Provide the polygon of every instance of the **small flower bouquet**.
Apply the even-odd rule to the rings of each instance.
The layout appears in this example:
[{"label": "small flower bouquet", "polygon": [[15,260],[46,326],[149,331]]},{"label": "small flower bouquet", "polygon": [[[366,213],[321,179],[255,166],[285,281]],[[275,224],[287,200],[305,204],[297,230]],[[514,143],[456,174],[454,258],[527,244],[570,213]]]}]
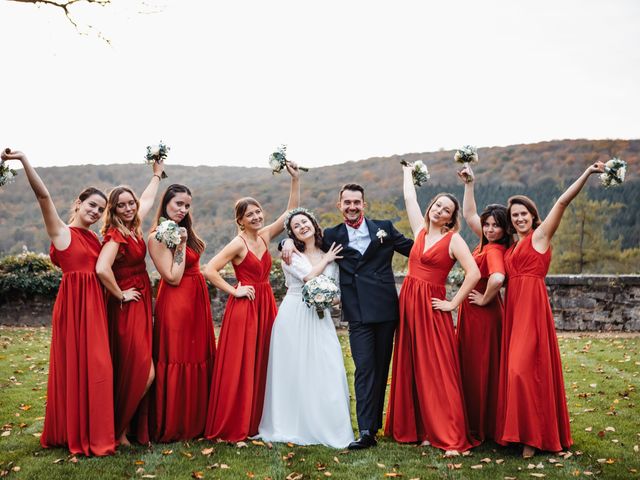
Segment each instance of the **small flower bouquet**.
[{"label": "small flower bouquet", "polygon": [[616,186],[622,184],[624,181],[626,173],[627,164],[624,160],[614,157],[605,163],[605,172],[599,175],[603,186],[608,187]]},{"label": "small flower bouquet", "polygon": [[410,163],[402,159],[400,162],[403,166],[413,167],[412,176],[414,185],[418,187],[422,186],[430,177],[427,166],[420,160]]},{"label": "small flower bouquet", "polygon": [[180,232],[180,227],[176,222],[160,217],[158,226],[156,230],[155,237],[156,240],[166,245],[170,249],[177,247],[181,243]]},{"label": "small flower bouquet", "polygon": [[[147,165],[154,162],[158,162],[165,161],[168,155],[168,151],[170,150],[170,147],[167,147],[161,140],[158,144],[154,145],[147,146],[147,152],[145,157]],[[161,177],[163,178],[167,178],[166,174],[163,170]]]},{"label": "small flower bouquet", "polygon": [[[478,161],[477,149],[473,146],[469,145],[465,145],[456,151],[454,155],[454,160],[458,163],[463,164],[464,167],[471,163],[477,163]],[[472,181],[472,177],[466,176],[466,181],[467,183]]]},{"label": "small flower bouquet", "polygon": [[[283,144],[274,152],[270,154],[269,159],[269,164],[273,174],[279,173],[286,168],[286,165],[288,161],[286,157],[286,152],[287,146]],[[298,165],[298,169],[302,171],[308,172],[309,169]]]},{"label": "small flower bouquet", "polygon": [[319,275],[306,282],[302,290],[302,297],[305,304],[310,308],[315,308],[320,318],[324,318],[324,313],[325,309],[330,308],[339,291],[338,287],[333,279],[325,275]]},{"label": "small flower bouquet", "polygon": [[5,185],[14,181],[17,174],[16,170],[10,168],[1,161],[0,162],[0,187]]}]

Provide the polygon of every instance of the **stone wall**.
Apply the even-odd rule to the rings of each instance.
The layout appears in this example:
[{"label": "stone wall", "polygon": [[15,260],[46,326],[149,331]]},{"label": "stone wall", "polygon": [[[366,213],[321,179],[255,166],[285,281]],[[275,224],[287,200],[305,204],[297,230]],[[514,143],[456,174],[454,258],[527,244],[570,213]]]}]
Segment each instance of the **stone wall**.
[{"label": "stone wall", "polygon": [[[557,330],[574,331],[613,331],[640,332],[640,275],[549,275],[546,281]],[[0,306],[0,325],[46,325],[50,323],[53,301],[46,299],[36,299],[29,302],[6,303]],[[228,295],[217,290],[211,301],[212,311],[215,322],[220,324]],[[335,310],[333,314],[336,325],[341,325],[340,310]],[[396,276],[398,290],[405,276]],[[449,295],[453,294],[454,289],[450,289]]]}]

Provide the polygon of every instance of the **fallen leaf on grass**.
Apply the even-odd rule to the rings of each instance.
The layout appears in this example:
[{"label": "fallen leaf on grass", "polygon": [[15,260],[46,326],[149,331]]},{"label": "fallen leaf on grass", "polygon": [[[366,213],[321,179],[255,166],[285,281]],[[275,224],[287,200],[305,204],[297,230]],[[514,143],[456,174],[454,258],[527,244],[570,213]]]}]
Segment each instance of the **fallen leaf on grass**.
[{"label": "fallen leaf on grass", "polygon": [[504,463],[504,459],[498,459],[494,462],[499,465],[503,463]]},{"label": "fallen leaf on grass", "polygon": [[261,441],[256,440],[252,440],[252,442],[251,443],[256,446],[265,446],[265,443]]},{"label": "fallen leaf on grass", "polygon": [[483,467],[483,465],[482,464],[479,464],[475,465],[471,465],[470,468],[473,469],[482,469]]},{"label": "fallen leaf on grass", "polygon": [[236,443],[236,448],[244,448],[248,447],[247,443],[243,441],[241,441]]},{"label": "fallen leaf on grass", "polygon": [[11,436],[11,430],[6,430],[1,433],[3,434],[0,434],[0,436],[5,437],[9,436],[10,434]]},{"label": "fallen leaf on grass", "polygon": [[302,473],[295,472],[291,472],[285,479],[286,480],[302,480],[304,476]]},{"label": "fallen leaf on grass", "polygon": [[542,478],[546,477],[546,475],[541,473],[530,473],[530,477],[531,476],[538,478]]},{"label": "fallen leaf on grass", "polygon": [[63,458],[59,458],[55,460],[52,462],[55,464],[60,464],[64,462],[64,459]]},{"label": "fallen leaf on grass", "polygon": [[375,464],[378,466],[376,467],[382,468],[386,468],[385,464],[379,463]]},{"label": "fallen leaf on grass", "polygon": [[616,431],[614,427],[611,427],[609,426],[605,428],[605,431],[610,432],[614,432]]},{"label": "fallen leaf on grass", "polygon": [[162,451],[162,455],[167,456],[173,454],[173,450],[169,449],[168,450],[164,450]]},{"label": "fallen leaf on grass", "polygon": [[136,460],[134,463],[134,465],[136,465],[140,466],[145,464],[146,463],[142,460]]},{"label": "fallen leaf on grass", "polygon": [[455,464],[451,463],[448,463],[447,466],[448,469],[454,470],[461,469],[462,467],[462,463]]},{"label": "fallen leaf on grass", "polygon": [[255,474],[253,472],[247,471],[249,472],[246,472],[247,477],[250,478],[255,478]]},{"label": "fallen leaf on grass", "polygon": [[492,461],[492,459],[487,457],[482,459],[481,458],[480,462],[485,463],[491,463]]},{"label": "fallen leaf on grass", "polygon": [[389,472],[384,474],[385,477],[388,477],[395,478],[404,476],[400,473],[394,472]]},{"label": "fallen leaf on grass", "polygon": [[151,478],[156,478],[156,475],[150,474],[145,474],[144,476],[143,474],[141,478],[148,478],[153,479]]},{"label": "fallen leaf on grass", "polygon": [[201,451],[202,455],[207,456],[207,457],[211,455],[213,453],[214,449],[213,447],[209,448],[206,448],[202,450]]},{"label": "fallen leaf on grass", "polygon": [[586,433],[587,432],[591,432],[593,428],[593,427],[590,426],[590,427],[585,428]]},{"label": "fallen leaf on grass", "polygon": [[191,473],[191,477],[195,479],[203,479],[204,477],[204,473],[200,471],[194,471]]},{"label": "fallen leaf on grass", "polygon": [[339,464],[340,462],[338,458],[334,456],[333,459],[334,462]]}]

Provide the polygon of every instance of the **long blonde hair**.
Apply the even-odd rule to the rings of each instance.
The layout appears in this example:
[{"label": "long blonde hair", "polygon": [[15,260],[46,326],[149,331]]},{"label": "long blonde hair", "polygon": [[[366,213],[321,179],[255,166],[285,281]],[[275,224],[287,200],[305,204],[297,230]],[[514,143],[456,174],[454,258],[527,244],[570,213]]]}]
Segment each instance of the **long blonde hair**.
[{"label": "long blonde hair", "polygon": [[[124,237],[128,237],[132,233],[138,238],[142,237],[141,222],[139,214],[140,202],[134,192],[128,186],[119,186],[112,189],[109,194],[103,225],[100,232],[104,236],[110,228],[116,228]],[[129,193],[133,198],[136,204],[136,214],[132,222],[131,229],[127,228],[123,221],[116,213],[119,197],[123,193]]]}]

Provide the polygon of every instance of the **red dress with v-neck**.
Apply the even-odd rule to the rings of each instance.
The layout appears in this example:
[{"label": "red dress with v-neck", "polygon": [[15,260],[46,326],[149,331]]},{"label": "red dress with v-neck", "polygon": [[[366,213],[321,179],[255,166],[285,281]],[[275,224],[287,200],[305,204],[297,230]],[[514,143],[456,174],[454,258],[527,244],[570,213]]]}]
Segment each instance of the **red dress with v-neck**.
[{"label": "red dress with v-neck", "polygon": [[40,442],[43,447],[67,446],[71,454],[95,455],[99,456],[113,454],[115,449],[113,405],[113,373],[109,348],[109,338],[103,288],[95,272],[95,266],[101,250],[100,242],[94,233],[83,228],[69,227],[72,243],[64,250],[58,250],[51,244],[50,256],[53,263],[61,268],[63,273],[52,315],[52,331],[45,420]]},{"label": "red dress with v-neck", "polygon": [[422,229],[419,233],[409,256],[409,269],[400,293],[400,320],[395,341],[391,388],[385,428],[385,434],[400,442],[414,442],[428,440],[432,446],[445,450],[465,451],[478,443],[470,438],[465,411],[456,338],[450,313],[432,309],[432,298],[446,299],[446,277],[456,261],[449,256],[449,246],[453,233],[449,232],[424,253],[426,231]]},{"label": "red dress with v-neck", "polygon": [[152,388],[151,413],[150,425],[153,439],[159,442],[170,442],[198,438],[203,434],[205,423],[209,389],[215,354],[215,338],[208,290],[199,265],[200,254],[186,246],[185,269],[179,285],[173,286],[161,280],[155,306],[155,320],[153,332],[153,355],[156,371],[155,383]]},{"label": "red dress with v-neck", "polygon": [[247,247],[247,254],[239,265],[233,264],[236,279],[244,285],[252,285],[255,290],[255,299],[229,297],[223,318],[218,347],[217,359],[214,370],[205,433],[206,438],[237,442],[257,434],[262,413],[265,390],[268,358],[272,326],[277,312],[276,303],[269,281],[271,265],[271,257],[267,249],[260,259]]},{"label": "red dress with v-neck", "polygon": [[509,249],[504,256],[507,276],[507,284],[502,341],[502,351],[498,397],[498,420],[496,430],[496,441],[501,444],[522,443],[541,450],[554,452],[570,448],[572,442],[561,361],[554,321],[544,280],[551,260],[551,247],[544,253],[537,252],[532,245],[533,234],[531,233]]},{"label": "red dress with v-neck", "polygon": [[139,443],[145,444],[149,442],[148,417],[149,395],[144,395],[152,360],[152,291],[145,263],[146,245],[142,237],[123,236],[117,228],[109,228],[103,240],[103,245],[111,241],[118,243],[118,254],[113,264],[112,269],[117,283],[121,290],[135,288],[141,295],[139,300],[123,303],[112,295],[108,295],[107,312],[109,323],[110,343],[114,372],[115,435],[117,439],[124,432],[134,435]]}]

